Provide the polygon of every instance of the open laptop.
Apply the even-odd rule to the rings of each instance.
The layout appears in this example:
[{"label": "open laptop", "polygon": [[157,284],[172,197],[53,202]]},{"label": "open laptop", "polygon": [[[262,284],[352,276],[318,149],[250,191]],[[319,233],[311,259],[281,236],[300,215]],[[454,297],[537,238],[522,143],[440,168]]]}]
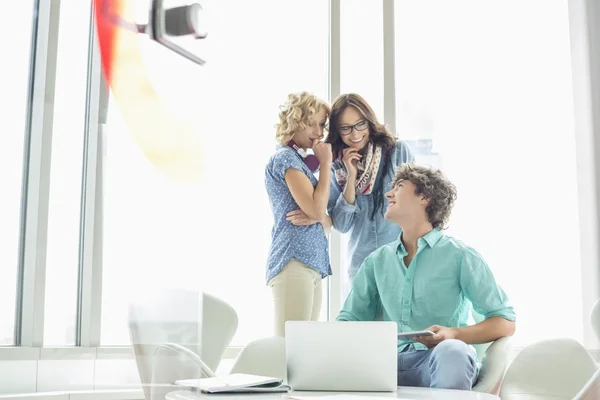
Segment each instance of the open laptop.
[{"label": "open laptop", "polygon": [[379,391],[384,392],[397,390],[397,324],[392,322],[324,322],[289,321],[286,324],[286,356],[288,384],[293,390],[326,391]]}]

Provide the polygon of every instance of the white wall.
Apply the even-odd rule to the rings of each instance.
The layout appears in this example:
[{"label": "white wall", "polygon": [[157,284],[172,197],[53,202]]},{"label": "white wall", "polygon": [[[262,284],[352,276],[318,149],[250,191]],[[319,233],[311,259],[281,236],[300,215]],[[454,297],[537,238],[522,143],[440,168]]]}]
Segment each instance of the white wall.
[{"label": "white wall", "polygon": [[[131,392],[122,392],[126,390],[135,390],[142,397],[141,384],[135,362],[128,349],[83,349],[71,348],[67,349],[37,348],[5,348],[0,350],[0,395],[21,394],[48,392],[114,390],[119,389],[126,398],[132,397]],[[217,374],[225,374],[232,366],[234,358],[223,359],[217,370]],[[127,399],[118,397],[123,400]]]},{"label": "white wall", "polygon": [[19,358],[10,359],[3,349],[4,355],[0,361],[0,394],[34,393],[39,392],[108,389],[140,389],[140,382],[134,360],[128,354],[120,357],[114,355],[106,355],[95,349],[83,349],[79,353],[70,348],[68,352],[61,349],[37,349],[27,349],[29,353],[23,358],[23,352],[19,351]]}]

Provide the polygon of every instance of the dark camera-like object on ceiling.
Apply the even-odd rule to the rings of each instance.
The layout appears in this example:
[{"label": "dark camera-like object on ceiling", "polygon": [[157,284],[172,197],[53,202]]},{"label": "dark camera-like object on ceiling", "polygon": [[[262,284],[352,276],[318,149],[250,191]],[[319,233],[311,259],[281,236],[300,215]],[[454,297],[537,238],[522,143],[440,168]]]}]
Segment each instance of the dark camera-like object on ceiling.
[{"label": "dark camera-like object on ceiling", "polygon": [[197,2],[166,9],[164,6],[164,0],[152,0],[151,7],[149,14],[149,20],[147,24],[140,24],[123,20],[120,16],[110,14],[108,10],[108,2],[104,2],[103,13],[103,17],[108,18],[113,23],[119,26],[139,33],[146,34],[153,40],[191,61],[199,65],[203,65],[207,62],[188,50],[177,44],[174,38],[191,37],[195,39],[204,39],[208,36],[204,24],[204,11],[201,5]]},{"label": "dark camera-like object on ceiling", "polygon": [[200,65],[204,65],[205,61],[191,52],[175,43],[172,39],[186,36],[190,36],[196,39],[206,39],[207,33],[203,24],[203,10],[199,2],[167,9],[163,8],[164,0],[153,0],[149,25],[149,34],[151,38],[164,46],[190,60]]}]

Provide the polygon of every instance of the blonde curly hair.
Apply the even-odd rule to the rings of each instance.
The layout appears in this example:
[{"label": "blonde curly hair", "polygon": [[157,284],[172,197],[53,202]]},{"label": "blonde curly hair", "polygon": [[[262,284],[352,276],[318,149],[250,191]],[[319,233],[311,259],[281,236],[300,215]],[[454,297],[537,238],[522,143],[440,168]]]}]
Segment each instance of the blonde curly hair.
[{"label": "blonde curly hair", "polygon": [[285,145],[291,140],[295,133],[305,129],[313,123],[312,118],[321,108],[325,109],[327,118],[330,113],[330,108],[327,103],[314,95],[305,91],[302,92],[289,94],[286,102],[280,106],[279,118],[279,122],[276,126],[276,139],[280,144]]}]

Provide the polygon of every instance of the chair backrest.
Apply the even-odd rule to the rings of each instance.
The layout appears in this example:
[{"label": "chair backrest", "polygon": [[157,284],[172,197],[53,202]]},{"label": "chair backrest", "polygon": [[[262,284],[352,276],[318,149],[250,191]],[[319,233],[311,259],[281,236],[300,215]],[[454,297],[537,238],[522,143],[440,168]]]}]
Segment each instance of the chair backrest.
[{"label": "chair backrest", "polygon": [[571,400],[583,400],[600,399],[600,369],[598,369],[576,396]]},{"label": "chair backrest", "polygon": [[508,337],[502,337],[487,345],[484,355],[480,356],[481,366],[477,383],[473,388],[474,391],[489,393],[497,395],[500,389],[504,375],[509,364],[509,359],[511,348],[511,339]]},{"label": "chair backrest", "polygon": [[230,373],[242,373],[272,377],[287,380],[286,363],[285,338],[276,336],[266,338],[258,339],[247,344],[241,351],[231,369]]},{"label": "chair backrest", "polygon": [[[481,360],[479,361],[484,360],[486,352],[488,348],[492,343],[490,342],[491,343],[477,344],[473,345],[477,353],[478,359]],[[471,314],[475,324],[484,321],[485,317],[482,315],[473,310],[472,309]]]},{"label": "chair backrest", "polygon": [[598,299],[594,305],[591,312],[590,318],[590,322],[593,329],[599,341],[600,339],[600,299]]},{"label": "chair backrest", "polygon": [[[503,337],[493,342],[473,345],[477,353],[478,358],[481,364],[478,381],[472,390],[487,393],[498,394],[507,368],[508,368],[511,349],[511,338],[507,337]],[[478,323],[484,321],[485,317],[473,310],[471,312],[474,323]]]},{"label": "chair backrest", "polygon": [[[198,374],[197,366],[193,364],[191,368],[182,363],[181,355],[176,356],[163,349],[157,351],[160,345],[167,343],[173,343],[183,346],[199,356],[206,365],[214,371],[218,366],[226,349],[237,329],[238,318],[234,309],[222,300],[205,293],[186,290],[170,290],[157,293],[152,293],[151,297],[134,302],[129,306],[129,332],[142,385],[147,399],[151,398],[151,388],[147,385],[166,384],[171,383],[176,379],[194,378],[188,374]],[[163,373],[158,379],[163,381],[157,382],[157,365]]]},{"label": "chair backrest", "polygon": [[541,340],[522,349],[512,362],[507,372],[501,389],[500,396],[503,400],[508,400],[528,398],[533,399],[551,398],[556,399],[573,399],[598,370],[598,365],[584,347],[574,339],[564,339]]}]

